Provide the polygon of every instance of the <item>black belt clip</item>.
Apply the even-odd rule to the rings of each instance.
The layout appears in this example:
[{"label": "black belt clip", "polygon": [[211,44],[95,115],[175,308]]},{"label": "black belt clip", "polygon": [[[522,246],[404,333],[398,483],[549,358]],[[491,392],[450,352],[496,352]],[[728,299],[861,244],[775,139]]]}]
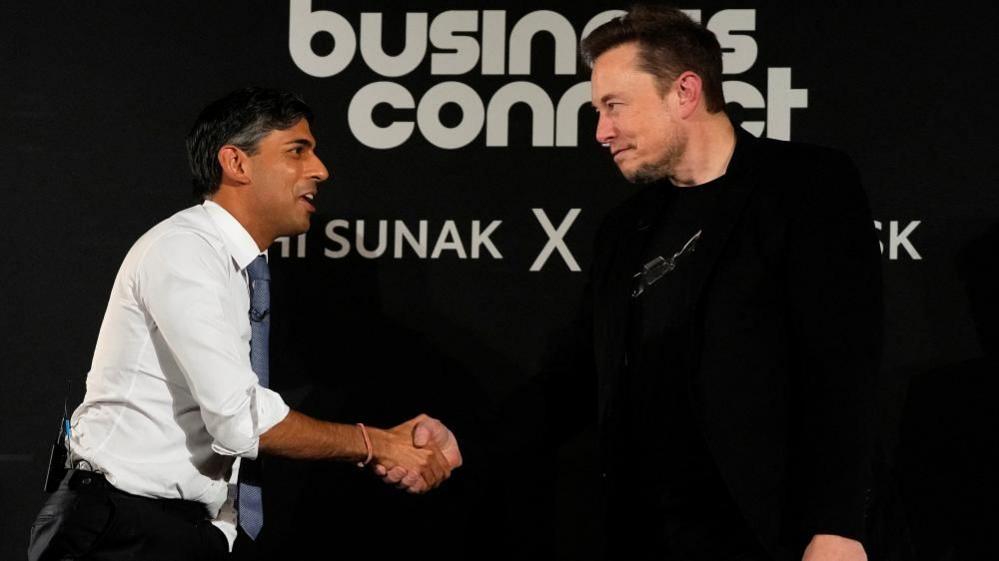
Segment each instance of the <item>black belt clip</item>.
[{"label": "black belt clip", "polygon": [[102,488],[107,488],[109,485],[104,475],[97,472],[81,469],[70,469],[68,485],[70,489],[75,489],[91,487]]}]

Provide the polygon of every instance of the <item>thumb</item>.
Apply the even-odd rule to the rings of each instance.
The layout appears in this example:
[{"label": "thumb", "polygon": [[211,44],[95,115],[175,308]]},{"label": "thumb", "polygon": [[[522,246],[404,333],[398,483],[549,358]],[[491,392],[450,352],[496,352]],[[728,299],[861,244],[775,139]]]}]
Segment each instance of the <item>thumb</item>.
[{"label": "thumb", "polygon": [[413,444],[417,447],[424,447],[429,443],[431,435],[429,428],[428,429],[422,421],[415,426],[413,434]]}]

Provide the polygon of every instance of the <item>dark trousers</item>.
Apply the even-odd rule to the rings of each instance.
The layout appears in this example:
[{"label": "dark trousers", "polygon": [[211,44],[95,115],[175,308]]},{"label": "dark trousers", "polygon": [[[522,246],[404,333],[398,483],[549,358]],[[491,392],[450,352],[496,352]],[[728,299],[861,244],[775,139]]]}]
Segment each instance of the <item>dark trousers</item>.
[{"label": "dark trousers", "polygon": [[69,470],[59,487],[45,503],[31,528],[28,556],[29,561],[69,560],[136,560],[207,561],[222,560],[228,558],[228,544],[224,534],[211,523],[203,504],[190,501],[167,499],[154,499],[132,495],[114,488],[101,475],[81,470]]},{"label": "dark trousers", "polygon": [[715,486],[699,489],[695,492],[680,492],[675,485],[667,496],[663,486],[643,481],[641,475],[633,474],[625,480],[606,488],[605,501],[605,543],[604,558],[608,561],[778,561],[768,553],[748,526],[725,489]]},{"label": "dark trousers", "polygon": [[233,546],[233,549],[228,561],[268,561],[274,559],[281,559],[286,557],[268,547],[269,543],[267,539],[267,526],[265,525],[258,536],[256,540],[249,537],[245,532],[242,527],[237,527],[237,536]]},{"label": "dark trousers", "polygon": [[732,528],[728,531],[718,532],[716,528],[697,524],[673,524],[658,517],[622,516],[608,524],[603,558],[608,561],[630,560],[637,561],[776,561],[752,536],[748,531],[741,528]]}]

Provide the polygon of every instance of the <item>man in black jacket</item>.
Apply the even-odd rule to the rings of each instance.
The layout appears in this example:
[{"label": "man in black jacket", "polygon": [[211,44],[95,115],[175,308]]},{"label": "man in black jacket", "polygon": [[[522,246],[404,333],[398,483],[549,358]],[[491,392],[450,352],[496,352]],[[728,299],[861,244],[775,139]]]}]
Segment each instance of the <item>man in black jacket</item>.
[{"label": "man in black jacket", "polygon": [[603,477],[607,494],[608,559],[784,559],[865,561],[865,529],[872,478],[872,383],[880,361],[882,311],[879,253],[870,213],[855,167],[843,153],[807,145],[759,139],[734,127],[723,110],[720,47],[714,35],[676,9],[639,7],[597,29],[581,45],[591,67],[593,104],[600,114],[596,134],[628,181],[647,184],[638,194],[608,216],[600,230],[582,313],[547,365],[550,374],[594,375],[597,381]]}]

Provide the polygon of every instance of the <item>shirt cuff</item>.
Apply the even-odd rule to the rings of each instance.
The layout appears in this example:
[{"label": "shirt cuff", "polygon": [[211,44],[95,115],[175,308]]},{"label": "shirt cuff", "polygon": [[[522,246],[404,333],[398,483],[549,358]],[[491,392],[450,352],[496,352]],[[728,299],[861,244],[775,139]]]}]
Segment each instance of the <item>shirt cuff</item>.
[{"label": "shirt cuff", "polygon": [[268,431],[287,417],[291,408],[286,404],[280,394],[270,389],[258,385],[255,389],[255,401],[256,436],[253,449],[247,453],[240,456],[251,458],[256,458],[259,451],[259,436]]},{"label": "shirt cuff", "polygon": [[249,403],[243,406],[241,414],[226,418],[214,433],[215,437],[212,447],[215,452],[222,455],[243,457],[253,459],[257,457],[259,449],[259,437],[283,420],[290,413],[290,408],[278,393],[256,384],[249,389]]}]

